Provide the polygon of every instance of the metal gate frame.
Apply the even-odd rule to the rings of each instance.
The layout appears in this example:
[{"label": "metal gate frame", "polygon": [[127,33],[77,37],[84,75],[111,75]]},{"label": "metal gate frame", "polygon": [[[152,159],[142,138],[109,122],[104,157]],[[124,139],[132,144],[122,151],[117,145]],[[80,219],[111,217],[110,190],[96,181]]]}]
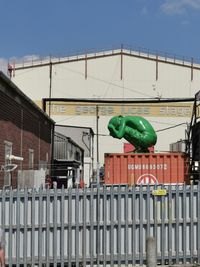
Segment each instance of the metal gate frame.
[{"label": "metal gate frame", "polygon": [[9,266],[17,265],[30,266],[38,265],[70,266],[87,266],[142,265],[146,264],[146,237],[153,236],[156,240],[157,264],[163,265],[200,263],[200,185],[198,185],[142,186],[102,186],[80,189],[47,189],[1,190],[0,195],[0,222],[5,232],[6,246],[6,261]]}]

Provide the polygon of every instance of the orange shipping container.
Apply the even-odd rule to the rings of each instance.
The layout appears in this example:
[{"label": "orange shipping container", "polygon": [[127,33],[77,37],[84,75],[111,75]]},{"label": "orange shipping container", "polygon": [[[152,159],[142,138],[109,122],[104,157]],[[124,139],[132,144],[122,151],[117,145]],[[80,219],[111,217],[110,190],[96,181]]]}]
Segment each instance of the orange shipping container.
[{"label": "orange shipping container", "polygon": [[105,184],[127,184],[131,185],[138,184],[179,184],[188,183],[188,160],[187,156],[183,153],[146,153],[144,154],[105,154]]}]

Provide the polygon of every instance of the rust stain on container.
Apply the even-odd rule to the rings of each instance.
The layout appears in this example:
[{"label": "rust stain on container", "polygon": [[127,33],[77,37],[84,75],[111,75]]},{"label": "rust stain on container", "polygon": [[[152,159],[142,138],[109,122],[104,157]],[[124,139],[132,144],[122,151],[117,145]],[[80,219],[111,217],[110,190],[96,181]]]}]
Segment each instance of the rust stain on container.
[{"label": "rust stain on container", "polygon": [[112,154],[105,154],[105,184],[127,184],[131,185],[138,184],[179,184],[188,183],[188,160],[187,156],[183,153],[160,153],[138,154],[119,154]]}]

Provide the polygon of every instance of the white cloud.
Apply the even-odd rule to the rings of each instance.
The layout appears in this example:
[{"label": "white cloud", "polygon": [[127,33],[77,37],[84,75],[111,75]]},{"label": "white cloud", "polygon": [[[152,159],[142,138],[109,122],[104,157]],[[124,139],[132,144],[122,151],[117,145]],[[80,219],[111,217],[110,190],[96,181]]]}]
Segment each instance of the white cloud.
[{"label": "white cloud", "polygon": [[143,15],[146,15],[148,12],[148,10],[146,6],[144,6],[141,11],[142,16]]},{"label": "white cloud", "polygon": [[9,59],[9,62],[12,64],[19,64],[17,63],[22,64],[28,62],[30,62],[28,63],[40,60],[40,57],[37,55],[28,55],[24,56],[20,58],[18,58],[14,57]]},{"label": "white cloud", "polygon": [[180,23],[183,25],[187,25],[191,23],[187,20],[184,20]]},{"label": "white cloud", "polygon": [[[32,62],[40,60],[40,57],[37,55],[28,55],[21,58],[19,58],[13,57],[9,59],[10,60],[4,58],[0,58],[0,71],[4,72],[7,76],[7,72],[8,64],[12,65],[10,66],[14,66],[14,65],[19,63],[20,64],[25,64],[27,62]],[[48,58],[49,60],[49,57]],[[44,61],[44,58],[43,59]]]},{"label": "white cloud", "polygon": [[25,62],[27,61],[31,62],[29,61],[35,61],[40,59],[41,58],[37,55],[29,55],[25,56],[19,60],[24,60]]},{"label": "white cloud", "polygon": [[188,8],[192,9],[196,9],[200,10],[200,0],[165,0],[163,4],[161,6],[162,11],[167,14],[182,14],[186,12]]}]

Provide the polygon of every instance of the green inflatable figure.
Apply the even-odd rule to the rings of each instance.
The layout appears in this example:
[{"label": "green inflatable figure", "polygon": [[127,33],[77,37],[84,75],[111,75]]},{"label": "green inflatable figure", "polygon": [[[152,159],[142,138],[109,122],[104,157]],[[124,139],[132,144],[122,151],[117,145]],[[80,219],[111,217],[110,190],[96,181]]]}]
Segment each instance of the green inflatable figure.
[{"label": "green inflatable figure", "polygon": [[143,153],[144,152],[149,152],[148,148],[156,144],[157,138],[157,136],[152,126],[147,120],[140,116],[124,116],[118,115],[120,116],[115,116],[110,119],[108,126],[109,131],[111,136],[119,139],[123,138],[125,139],[135,147],[135,152]]}]

